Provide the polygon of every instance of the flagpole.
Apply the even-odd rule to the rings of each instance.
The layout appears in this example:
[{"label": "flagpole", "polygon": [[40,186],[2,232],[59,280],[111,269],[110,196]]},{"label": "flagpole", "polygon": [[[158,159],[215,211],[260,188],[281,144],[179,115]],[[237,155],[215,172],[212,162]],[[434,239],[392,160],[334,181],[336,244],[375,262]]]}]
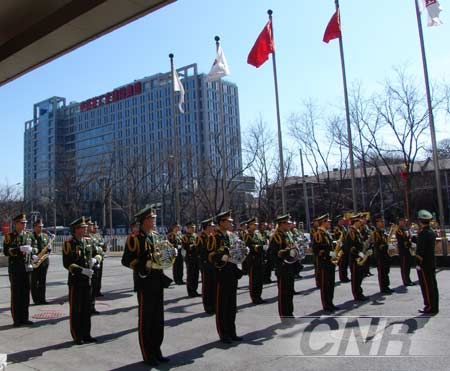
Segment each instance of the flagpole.
[{"label": "flagpole", "polygon": [[439,221],[442,233],[442,243],[443,255],[447,257],[447,242],[445,228],[445,220],[443,202],[438,155],[435,129],[431,98],[429,81],[427,64],[421,19],[419,7],[417,0],[415,0],[416,15],[418,27],[422,59],[426,92],[427,100],[428,112],[433,154],[433,161],[435,174],[435,178],[439,212]]},{"label": "flagpole", "polygon": [[[281,124],[279,103],[278,84],[277,80],[276,57],[275,48],[272,53],[273,68],[274,82],[275,87],[276,109],[277,116],[278,138],[279,154],[281,186],[282,200],[282,206],[283,214],[285,214],[287,210],[286,207],[285,184],[284,166],[283,153],[282,139]],[[269,20],[271,21],[272,30],[272,40],[274,40],[273,28],[272,15],[273,11],[269,9],[267,12],[269,16]]]},{"label": "flagpole", "polygon": [[[339,38],[339,43],[341,63],[342,74],[343,80],[344,96],[346,117],[347,129],[347,133],[349,148],[350,167],[351,175],[352,196],[353,210],[355,213],[358,209],[357,202],[356,188],[355,171],[353,149],[352,137],[350,117],[349,109],[348,94],[346,75],[345,63],[343,45],[342,32]],[[339,11],[339,1],[335,0],[336,11]]]},{"label": "flagpole", "polygon": [[171,68],[172,90],[172,94],[173,126],[173,147],[172,145],[173,153],[172,159],[173,161],[173,166],[175,170],[175,214],[176,222],[180,224],[180,211],[179,178],[178,155],[178,132],[177,128],[178,108],[176,107],[175,92],[175,83],[174,79],[175,75],[174,64],[173,60],[174,56],[171,52],[169,55]]},{"label": "flagpole", "polygon": [[[225,149],[225,132],[224,123],[223,100],[223,95],[222,80],[220,77],[217,82],[218,84],[218,90],[219,112],[219,125],[221,133],[221,141],[222,163],[222,179],[223,201],[224,209],[228,211],[229,205],[228,191],[227,184],[227,161]],[[216,48],[216,52],[218,52],[220,44],[220,37],[215,35]]]},{"label": "flagpole", "polygon": [[300,157],[301,165],[302,181],[303,187],[304,201],[306,217],[306,222],[307,230],[310,230],[310,216],[309,209],[308,196],[307,187],[305,179],[304,168],[302,150],[300,147]]}]

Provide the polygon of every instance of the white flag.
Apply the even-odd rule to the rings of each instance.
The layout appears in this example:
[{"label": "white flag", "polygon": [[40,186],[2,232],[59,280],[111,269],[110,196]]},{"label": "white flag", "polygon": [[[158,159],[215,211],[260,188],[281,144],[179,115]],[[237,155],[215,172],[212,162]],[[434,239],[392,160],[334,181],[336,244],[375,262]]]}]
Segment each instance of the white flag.
[{"label": "white flag", "polygon": [[178,108],[181,113],[184,113],[184,110],[182,106],[184,104],[185,100],[185,91],[178,74],[175,68],[173,70],[172,80],[174,85],[174,91],[180,93],[179,98]]},{"label": "white flag", "polygon": [[428,27],[437,26],[441,25],[442,21],[440,20],[439,15],[442,10],[438,1],[436,0],[418,0],[419,2],[419,7],[421,12],[425,6],[428,12],[428,21],[427,23]]},{"label": "white flag", "polygon": [[222,49],[220,45],[219,45],[217,50],[217,54],[216,59],[215,59],[210,71],[206,77],[206,81],[213,81],[221,78],[230,74],[229,67]]}]

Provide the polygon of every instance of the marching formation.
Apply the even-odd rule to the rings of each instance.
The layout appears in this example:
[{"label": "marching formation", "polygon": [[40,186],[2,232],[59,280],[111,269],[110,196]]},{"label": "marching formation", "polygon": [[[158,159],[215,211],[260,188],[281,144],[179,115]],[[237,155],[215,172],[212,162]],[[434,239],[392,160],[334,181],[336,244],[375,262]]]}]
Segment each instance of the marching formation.
[{"label": "marching formation", "polygon": [[[334,293],[336,270],[341,283],[347,283],[355,301],[366,301],[362,286],[365,277],[371,275],[370,266],[376,266],[380,293],[388,295],[394,292],[390,287],[390,270],[391,258],[398,250],[402,281],[405,286],[414,285],[409,274],[412,268],[416,268],[425,306],[419,312],[431,315],[439,313],[439,296],[435,271],[435,247],[436,235],[430,224],[433,215],[424,209],[418,212],[418,224],[408,225],[408,220],[401,216],[386,233],[384,219],[378,215],[373,218],[374,228],[369,228],[368,213],[357,213],[345,218],[340,215],[336,216],[334,230],[328,214],[315,218],[308,238],[301,225],[297,227],[288,214],[277,217],[275,228],[266,223],[259,224],[255,217],[241,223],[239,231],[234,232],[231,211],[225,211],[201,222],[201,231],[196,234],[194,222],[186,223],[184,235],[176,222],[165,239],[156,230],[156,211],[150,206],[137,212],[131,234],[127,237],[121,263],[133,271],[134,289],[137,293],[138,311],[138,339],[144,363],[154,366],[170,360],[160,351],[164,336],[164,290],[174,282],[163,272],[171,268],[175,285],[186,285],[188,297],[201,297],[205,313],[214,316],[219,340],[227,344],[244,340],[236,330],[237,297],[238,281],[243,275],[249,275],[249,294],[253,305],[264,305],[263,284],[272,282],[272,272],[275,271],[278,290],[278,314],[282,321],[294,318],[295,279],[302,279],[300,274],[306,249],[310,248],[313,254],[316,286],[320,289],[321,306],[326,314],[340,310],[335,304]],[[71,223],[72,237],[64,243],[62,254],[63,265],[68,271],[70,315],[70,332],[75,344],[91,343],[97,340],[91,336],[91,315],[96,314],[95,299],[101,295],[102,265],[107,246],[97,230],[97,224],[89,218],[81,217]],[[46,304],[46,277],[54,236],[42,233],[43,221],[38,219],[33,226],[33,231],[26,230],[27,219],[24,213],[14,218],[15,230],[4,237],[4,254],[10,258],[8,268],[11,287],[11,310],[14,326],[33,325],[29,319],[30,289],[34,304]],[[201,274],[201,294],[197,291]],[[186,263],[186,282],[182,279]]]}]

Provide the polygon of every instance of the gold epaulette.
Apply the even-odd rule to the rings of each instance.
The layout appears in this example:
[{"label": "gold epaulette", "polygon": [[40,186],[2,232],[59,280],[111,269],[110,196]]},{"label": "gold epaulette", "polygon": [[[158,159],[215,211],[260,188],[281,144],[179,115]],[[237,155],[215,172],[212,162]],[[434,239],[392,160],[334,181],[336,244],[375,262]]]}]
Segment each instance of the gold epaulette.
[{"label": "gold epaulette", "polygon": [[314,231],[313,238],[314,238],[314,242],[318,244],[322,243],[323,237],[322,239],[321,231],[319,230],[315,232]]},{"label": "gold epaulette", "polygon": [[270,243],[273,239],[277,245],[281,245],[282,243],[282,238],[280,233],[276,232],[275,232],[271,235],[270,239]]},{"label": "gold epaulette", "polygon": [[348,235],[353,242],[355,239],[355,233],[353,229],[352,228],[348,231]]}]

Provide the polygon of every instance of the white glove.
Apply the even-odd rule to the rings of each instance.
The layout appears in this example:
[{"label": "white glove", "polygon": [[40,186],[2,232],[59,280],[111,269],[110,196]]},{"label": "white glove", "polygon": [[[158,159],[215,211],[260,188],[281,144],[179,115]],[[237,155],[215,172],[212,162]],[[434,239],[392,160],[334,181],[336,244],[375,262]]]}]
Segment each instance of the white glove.
[{"label": "white glove", "polygon": [[97,259],[93,258],[91,258],[90,261],[90,266],[93,267],[96,263],[97,265]]},{"label": "white glove", "polygon": [[32,255],[32,260],[35,262],[39,260],[38,256],[36,255]]},{"label": "white glove", "polygon": [[358,255],[360,258],[364,258],[365,256],[366,255],[362,252],[359,252]]},{"label": "white glove", "polygon": [[289,253],[291,257],[296,257],[297,255],[297,251],[294,249],[290,249],[290,252]]},{"label": "white glove", "polygon": [[266,251],[268,250],[269,246],[270,245],[263,245],[263,250]]},{"label": "white glove", "polygon": [[22,245],[24,246],[20,246],[20,251],[23,253],[31,253],[32,251],[32,247],[29,245]]},{"label": "white glove", "polygon": [[173,254],[174,257],[177,257],[178,255],[178,249],[174,249]]},{"label": "white glove", "polygon": [[329,255],[331,258],[336,258],[336,254],[335,251],[331,251],[330,250]]},{"label": "white glove", "polygon": [[394,244],[389,244],[388,247],[389,250],[394,250],[396,248]]},{"label": "white glove", "polygon": [[416,249],[417,248],[417,244],[413,242],[411,244],[411,248]]},{"label": "white glove", "polygon": [[186,250],[185,249],[181,249],[181,254],[184,259],[186,255]]},{"label": "white glove", "polygon": [[91,269],[86,268],[82,268],[82,269],[81,273],[86,276],[90,278],[91,278],[93,274],[93,270]]},{"label": "white glove", "polygon": [[421,269],[421,268],[418,264],[416,267],[417,272],[418,271],[422,270]]},{"label": "white glove", "polygon": [[152,268],[152,262],[151,260],[147,260],[146,264],[146,268],[149,272]]},{"label": "white glove", "polygon": [[223,255],[221,259],[224,263],[225,261],[225,263],[229,261],[229,255]]},{"label": "white glove", "polygon": [[250,252],[250,250],[247,246],[245,249],[245,253],[247,256]]}]

